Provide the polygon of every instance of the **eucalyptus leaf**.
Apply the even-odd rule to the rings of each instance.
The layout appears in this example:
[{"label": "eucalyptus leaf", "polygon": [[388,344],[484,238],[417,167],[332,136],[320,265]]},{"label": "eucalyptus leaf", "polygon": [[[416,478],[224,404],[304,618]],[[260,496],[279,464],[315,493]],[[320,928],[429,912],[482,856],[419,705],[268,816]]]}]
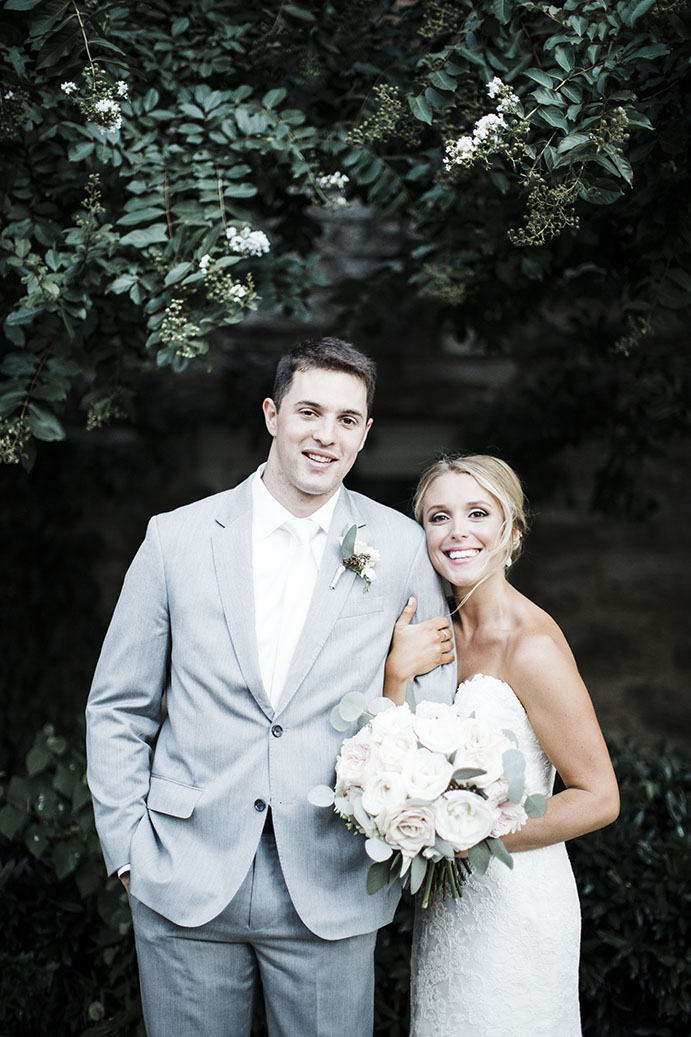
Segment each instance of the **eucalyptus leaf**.
[{"label": "eucalyptus leaf", "polygon": [[478,777],[486,773],[486,771],[482,769],[466,767],[467,768],[459,768],[453,771],[452,779],[458,782],[466,782],[473,778]]},{"label": "eucalyptus leaf", "polygon": [[412,895],[415,895],[421,887],[426,875],[429,864],[428,860],[420,854],[412,858],[412,862],[410,868],[410,891]]},{"label": "eucalyptus leaf", "polygon": [[355,542],[357,535],[357,525],[351,525],[344,533],[341,545],[341,556],[344,561],[348,559],[354,554],[355,548]]},{"label": "eucalyptus leaf", "polygon": [[384,862],[389,860],[393,854],[393,848],[381,839],[377,838],[369,838],[365,840],[365,849],[368,856],[375,862]]},{"label": "eucalyptus leaf", "polygon": [[486,871],[492,856],[491,851],[484,840],[468,850],[468,860],[473,870],[477,871],[479,875],[484,875]]},{"label": "eucalyptus leaf", "polygon": [[366,885],[367,893],[371,895],[375,894],[387,885],[389,880],[389,867],[386,861],[372,863],[368,871]]},{"label": "eucalyptus leaf", "polygon": [[525,798],[524,808],[529,818],[537,818],[542,817],[545,813],[547,805],[547,798],[543,795],[538,793],[534,793]]},{"label": "eucalyptus leaf", "polygon": [[339,711],[343,720],[351,723],[357,720],[365,710],[366,704],[365,696],[359,692],[347,692],[341,699],[338,705]]},{"label": "eucalyptus leaf", "polygon": [[488,837],[485,841],[490,853],[510,869],[513,869],[514,863],[512,856],[506,848],[502,840],[497,838]]},{"label": "eucalyptus leaf", "polygon": [[351,721],[344,720],[341,714],[339,705],[338,704],[331,709],[330,718],[330,723],[334,729],[342,733],[348,730],[351,725]]},{"label": "eucalyptus leaf", "polygon": [[326,785],[317,785],[310,790],[307,796],[308,802],[314,806],[319,807],[331,807],[334,803],[334,792],[332,788]]}]

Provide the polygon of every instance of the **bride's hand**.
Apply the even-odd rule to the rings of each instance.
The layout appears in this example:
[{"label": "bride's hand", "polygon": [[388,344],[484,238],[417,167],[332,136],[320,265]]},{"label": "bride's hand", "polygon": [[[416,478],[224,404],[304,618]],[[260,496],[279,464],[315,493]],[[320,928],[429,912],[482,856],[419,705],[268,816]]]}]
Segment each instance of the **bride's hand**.
[{"label": "bride's hand", "polygon": [[[394,627],[392,644],[386,664],[386,683],[385,694],[397,701],[401,697],[396,691],[409,680],[426,673],[441,665],[454,661],[454,642],[449,616],[439,616],[411,625],[417,606],[416,599],[411,597]],[[401,701],[406,697],[404,689]]]}]

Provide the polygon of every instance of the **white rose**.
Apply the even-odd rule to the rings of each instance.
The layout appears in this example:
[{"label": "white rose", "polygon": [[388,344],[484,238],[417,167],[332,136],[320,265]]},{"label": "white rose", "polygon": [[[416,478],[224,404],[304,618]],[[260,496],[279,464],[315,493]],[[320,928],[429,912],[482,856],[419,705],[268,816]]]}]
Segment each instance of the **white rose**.
[{"label": "white rose", "polygon": [[378,772],[368,778],[363,790],[362,805],[367,812],[374,817],[386,810],[400,809],[403,805],[405,800],[405,788],[400,774],[395,772]]},{"label": "white rose", "polygon": [[434,819],[434,812],[432,807],[405,807],[399,810],[386,811],[379,815],[377,819],[378,827],[387,843],[399,849],[404,856],[412,858],[418,854],[423,847],[434,845],[436,839]]},{"label": "white rose", "polygon": [[499,811],[480,796],[469,791],[460,789],[451,791],[442,796],[435,805],[435,822],[437,831],[440,837],[451,844],[455,850],[466,850],[474,846],[488,836],[497,820]]},{"label": "white rose", "polygon": [[386,771],[401,773],[404,762],[411,752],[416,752],[418,742],[412,729],[402,728],[398,730],[394,729],[376,745],[376,768]]},{"label": "white rose", "polygon": [[414,734],[413,722],[414,717],[406,703],[394,708],[386,709],[382,712],[375,715],[369,724],[373,743],[379,745],[389,738],[407,733]]},{"label": "white rose", "polygon": [[502,732],[487,724],[474,718],[466,718],[463,722],[463,730],[458,749],[454,758],[454,767],[482,769],[485,773],[472,779],[471,782],[479,787],[484,788],[499,780],[503,774],[503,751],[512,747],[512,743]]},{"label": "white rose", "polygon": [[528,816],[523,806],[519,803],[514,803],[507,799],[497,805],[499,816],[490,833],[492,837],[498,838],[517,831],[524,825],[528,818]]},{"label": "white rose", "polygon": [[404,760],[401,773],[406,794],[410,799],[431,801],[436,799],[448,788],[453,772],[453,767],[443,754],[433,752],[425,748],[419,748],[410,753]]},{"label": "white rose", "polygon": [[336,765],[336,795],[342,794],[343,790],[349,786],[363,786],[368,773],[372,755],[371,733],[366,725],[356,735],[344,740]]},{"label": "white rose", "polygon": [[420,742],[430,750],[450,755],[463,743],[466,735],[465,721],[454,706],[435,702],[423,701],[418,704],[414,718],[414,728]]}]

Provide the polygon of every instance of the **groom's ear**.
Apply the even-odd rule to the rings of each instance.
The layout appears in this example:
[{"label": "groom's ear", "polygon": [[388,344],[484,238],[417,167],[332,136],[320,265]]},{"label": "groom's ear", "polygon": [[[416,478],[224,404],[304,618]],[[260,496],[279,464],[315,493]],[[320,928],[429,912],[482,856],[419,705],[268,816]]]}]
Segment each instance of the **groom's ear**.
[{"label": "groom's ear", "polygon": [[368,434],[371,427],[373,423],[373,418],[369,418],[366,424],[365,429],[364,435],[361,443],[357,451],[360,452],[363,448],[367,439]]},{"label": "groom's ear", "polygon": [[276,433],[276,422],[278,409],[272,398],[267,398],[263,401],[262,408],[267,429],[272,437],[275,437]]}]

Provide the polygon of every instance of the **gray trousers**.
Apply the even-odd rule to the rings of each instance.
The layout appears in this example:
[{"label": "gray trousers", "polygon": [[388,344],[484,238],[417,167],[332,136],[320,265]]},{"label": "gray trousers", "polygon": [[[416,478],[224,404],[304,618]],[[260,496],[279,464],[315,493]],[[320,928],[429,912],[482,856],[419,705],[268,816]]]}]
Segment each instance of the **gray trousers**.
[{"label": "gray trousers", "polygon": [[263,834],[253,865],[235,897],[220,915],[204,925],[192,928],[179,927],[130,896],[138,961],[144,1018],[148,1037],[250,1037],[256,978],[261,975],[270,1037],[371,1037],[373,1026],[374,969],[373,958],[376,932],[336,941],[325,941],[311,933],[297,916],[284,881],[273,835]]}]

